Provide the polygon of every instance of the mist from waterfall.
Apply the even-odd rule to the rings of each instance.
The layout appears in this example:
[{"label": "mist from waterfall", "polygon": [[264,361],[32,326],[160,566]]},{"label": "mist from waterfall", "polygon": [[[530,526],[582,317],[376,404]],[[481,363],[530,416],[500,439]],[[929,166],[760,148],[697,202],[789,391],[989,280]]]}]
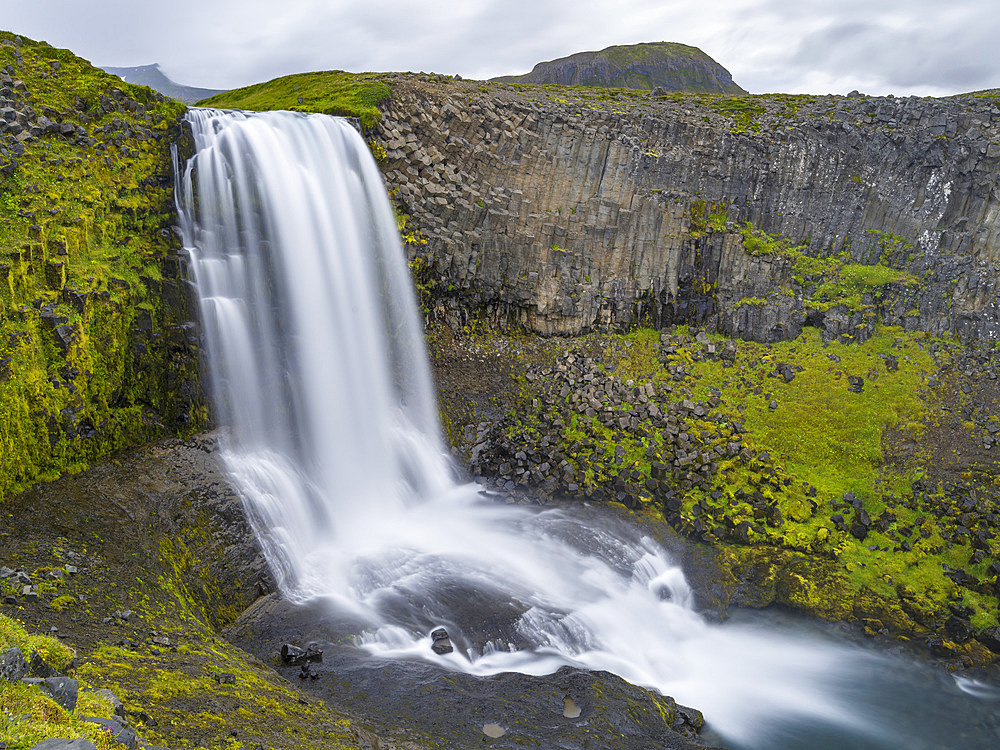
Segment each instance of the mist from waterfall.
[{"label": "mist from waterfall", "polygon": [[[908,717],[886,718],[880,697],[858,702],[858,675],[880,676],[901,668],[898,661],[775,622],[711,624],[695,611],[685,575],[660,545],[627,522],[596,522],[593,514],[516,507],[485,498],[477,485],[458,482],[440,439],[433,389],[411,283],[385,186],[362,138],[346,121],[325,116],[282,112],[255,114],[194,109],[189,114],[197,151],[179,176],[178,207],[200,301],[217,422],[225,428],[224,456],[284,594],[293,601],[327,600],[366,625],[358,644],[374,653],[436,662],[444,668],[485,675],[509,670],[543,675],[565,664],[608,670],[703,710],[713,728],[739,747],[824,747],[816,736],[829,736],[831,748],[851,737],[851,747],[934,747],[930,733],[901,740]],[[455,653],[433,654],[428,633],[441,624],[454,636]],[[806,725],[808,743],[796,744]]]}]

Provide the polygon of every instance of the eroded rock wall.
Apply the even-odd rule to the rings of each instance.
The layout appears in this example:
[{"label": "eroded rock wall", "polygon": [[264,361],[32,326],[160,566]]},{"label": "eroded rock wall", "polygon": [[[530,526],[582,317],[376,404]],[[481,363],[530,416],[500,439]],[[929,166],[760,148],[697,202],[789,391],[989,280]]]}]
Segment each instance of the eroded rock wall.
[{"label": "eroded rock wall", "polygon": [[[545,334],[573,334],[597,327],[645,321],[657,326],[688,321],[760,341],[795,336],[804,323],[831,324],[831,336],[882,322],[982,339],[994,339],[1000,328],[994,304],[1000,257],[1000,221],[996,191],[1000,152],[1000,111],[992,99],[907,99],[855,97],[728,97],[609,93],[398,76],[376,136],[388,152],[383,171],[401,209],[429,241],[409,246],[411,255],[425,260],[439,315],[483,314]],[[803,244],[808,255],[865,265],[880,263],[909,273],[911,283],[870,286],[851,305],[811,304],[816,280],[795,273],[794,253],[746,251],[747,221],[758,230],[789,239],[784,248]]]}]

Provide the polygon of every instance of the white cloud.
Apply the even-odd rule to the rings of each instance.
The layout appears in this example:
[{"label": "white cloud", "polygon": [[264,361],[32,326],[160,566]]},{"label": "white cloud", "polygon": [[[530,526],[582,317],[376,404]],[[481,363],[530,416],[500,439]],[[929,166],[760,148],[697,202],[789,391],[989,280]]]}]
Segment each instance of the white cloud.
[{"label": "white cloud", "polygon": [[7,29],[69,48],[98,64],[133,65],[157,62],[179,83],[215,87],[242,85],[293,72],[335,68],[351,70],[424,70],[482,78],[529,71],[535,63],[583,50],[644,41],[677,41],[700,47],[730,70],[737,82],[752,91],[843,92],[856,87],[870,93],[939,94],[1000,85],[1000,59],[992,51],[1000,32],[1000,8],[995,0],[957,0],[944,4],[927,0],[703,0],[620,0],[612,5],[604,0],[455,0],[369,0],[365,2],[307,0],[175,0],[170,4],[122,3],[118,0],[0,0],[0,21]]}]

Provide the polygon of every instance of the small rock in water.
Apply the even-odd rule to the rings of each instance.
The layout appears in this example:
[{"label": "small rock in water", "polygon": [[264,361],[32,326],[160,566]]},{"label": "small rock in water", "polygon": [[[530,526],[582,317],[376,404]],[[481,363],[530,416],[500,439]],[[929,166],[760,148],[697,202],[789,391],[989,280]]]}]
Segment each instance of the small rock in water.
[{"label": "small rock in water", "polygon": [[494,723],[488,723],[483,726],[483,733],[492,738],[500,738],[506,734],[506,730],[498,724]]},{"label": "small rock in water", "polygon": [[443,628],[438,628],[431,632],[432,644],[431,648],[434,652],[441,655],[453,652],[454,648],[447,631]]},{"label": "small rock in water", "polygon": [[567,696],[563,698],[564,704],[563,716],[566,718],[573,719],[578,718],[582,712],[578,704],[570,697]]}]

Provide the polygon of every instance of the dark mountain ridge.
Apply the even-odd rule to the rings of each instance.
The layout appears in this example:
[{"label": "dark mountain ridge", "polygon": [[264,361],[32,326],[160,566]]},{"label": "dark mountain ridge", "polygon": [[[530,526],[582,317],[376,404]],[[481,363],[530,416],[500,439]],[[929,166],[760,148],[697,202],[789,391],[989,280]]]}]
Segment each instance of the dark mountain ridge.
[{"label": "dark mountain ridge", "polygon": [[188,104],[192,104],[221,92],[225,90],[203,88],[183,85],[174,82],[163,73],[158,63],[148,65],[131,67],[102,67],[106,72],[120,77],[125,81],[132,84],[149,86],[160,93]]}]

